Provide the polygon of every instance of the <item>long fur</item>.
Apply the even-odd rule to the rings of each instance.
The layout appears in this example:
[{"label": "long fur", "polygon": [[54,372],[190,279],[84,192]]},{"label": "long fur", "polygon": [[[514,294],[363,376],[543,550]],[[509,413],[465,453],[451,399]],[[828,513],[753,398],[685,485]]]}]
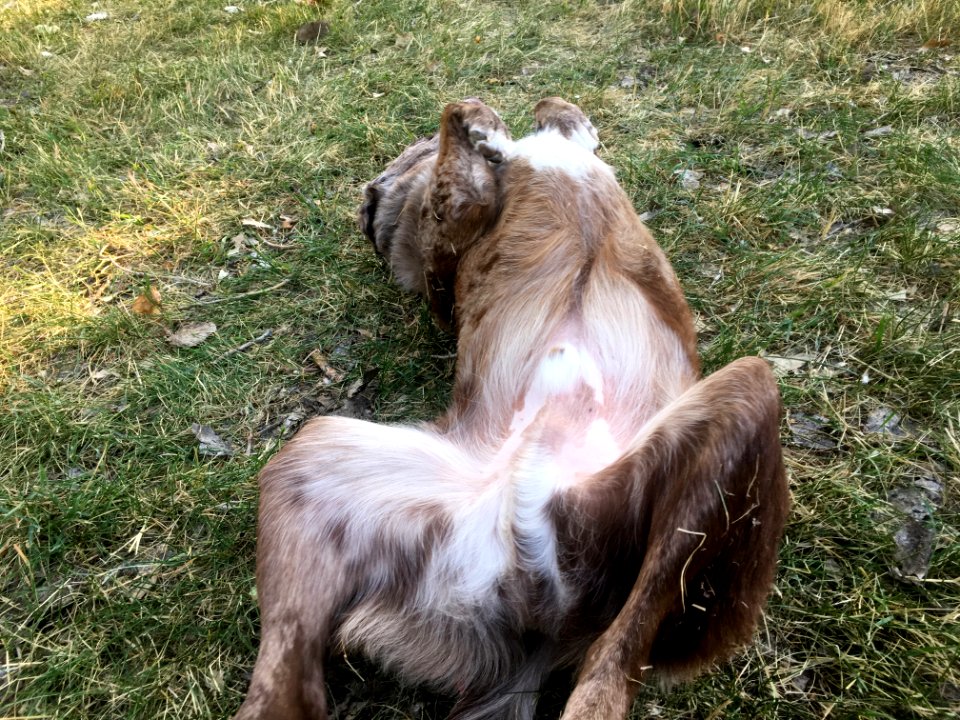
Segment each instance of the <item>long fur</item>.
[{"label": "long fur", "polygon": [[746,357],[701,381],[692,319],[675,275],[608,168],[596,155],[597,132],[577,107],[551,97],[536,106],[536,133],[514,142],[496,113],[475,99],[446,107],[437,137],[413,145],[365,189],[360,225],[405,288],[425,295],[438,321],[458,333],[458,362],[450,409],[434,422],[416,426],[386,426],[331,416],[313,420],[262,470],[257,579],[262,618],[261,648],[247,698],[236,718],[327,718],[322,665],[329,647],[356,648],[407,679],[457,694],[454,719],[533,718],[537,690],[552,669],[574,665],[581,671],[563,717],[572,720],[625,717],[640,678],[651,671],[666,679],[689,677],[749,639],[771,584],[789,500],[778,438],[780,406],[776,383],[763,361]]}]

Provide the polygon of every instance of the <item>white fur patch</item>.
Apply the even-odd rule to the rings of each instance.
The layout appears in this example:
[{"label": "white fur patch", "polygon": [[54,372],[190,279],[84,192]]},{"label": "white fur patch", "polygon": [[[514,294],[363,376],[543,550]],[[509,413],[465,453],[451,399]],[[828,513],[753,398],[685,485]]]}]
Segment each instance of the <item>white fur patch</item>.
[{"label": "white fur patch", "polygon": [[557,130],[547,129],[514,142],[510,155],[511,159],[524,159],[538,170],[558,170],[566,173],[576,179],[584,179],[591,173],[600,171],[613,178],[613,170],[584,146],[583,132],[579,133],[576,139],[567,139]]}]

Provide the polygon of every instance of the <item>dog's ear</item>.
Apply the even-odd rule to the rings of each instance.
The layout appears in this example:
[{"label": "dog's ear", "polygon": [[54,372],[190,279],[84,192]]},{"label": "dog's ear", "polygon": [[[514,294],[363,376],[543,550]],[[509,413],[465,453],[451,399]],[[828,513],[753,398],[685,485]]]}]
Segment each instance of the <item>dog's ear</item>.
[{"label": "dog's ear", "polygon": [[436,162],[440,138],[434,137],[418,140],[410,146],[378,177],[364,187],[364,197],[358,213],[358,223],[361,230],[371,242],[378,253],[388,261],[400,285],[409,291],[425,293],[422,243],[424,204]]},{"label": "dog's ear", "polygon": [[599,144],[598,134],[590,121],[579,107],[558,97],[549,97],[540,101],[534,108],[535,128],[537,132],[552,130],[558,132],[564,137],[575,142],[591,152],[595,151]]},{"label": "dog's ear", "polygon": [[454,290],[456,271],[461,254],[492,226],[499,214],[501,199],[500,181],[504,164],[508,158],[512,144],[508,130],[496,112],[478,100],[472,98],[447,105],[441,120],[438,158],[427,200],[427,216],[424,223],[424,251],[426,290],[431,307],[439,323],[448,328],[454,326]]}]

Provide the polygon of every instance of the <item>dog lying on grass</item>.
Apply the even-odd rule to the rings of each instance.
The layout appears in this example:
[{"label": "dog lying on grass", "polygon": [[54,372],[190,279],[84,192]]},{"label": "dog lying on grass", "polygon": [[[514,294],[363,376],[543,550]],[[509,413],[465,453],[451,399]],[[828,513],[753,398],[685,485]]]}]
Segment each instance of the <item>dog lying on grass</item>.
[{"label": "dog lying on grass", "polygon": [[366,188],[360,224],[405,288],[425,295],[437,320],[457,333],[458,355],[451,407],[439,420],[419,426],[380,425],[336,416],[313,419],[261,472],[257,580],[262,621],[261,648],[239,720],[327,718],[323,663],[331,646],[359,650],[406,679],[457,694],[452,719],[533,718],[538,690],[551,670],[568,665],[580,668],[563,720],[607,720],[626,717],[640,680],[650,675],[669,681],[689,677],[749,640],[771,585],[789,501],[778,435],[780,403],[776,382],[763,360],[745,357],[700,380],[693,320],[674,273],[607,166],[596,157],[597,133],[579,108],[556,97],[535,106],[535,133],[514,142],[496,112],[475,99],[446,106],[437,137],[413,144]]}]

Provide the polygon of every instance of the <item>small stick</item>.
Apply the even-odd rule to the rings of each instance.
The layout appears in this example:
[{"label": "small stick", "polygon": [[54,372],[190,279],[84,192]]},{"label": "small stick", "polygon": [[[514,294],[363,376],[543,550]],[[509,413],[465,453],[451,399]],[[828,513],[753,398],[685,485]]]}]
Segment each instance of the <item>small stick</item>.
[{"label": "small stick", "polygon": [[271,248],[282,250],[288,250],[297,247],[298,243],[296,241],[285,243],[278,243],[272,242],[266,239],[262,239],[261,242]]},{"label": "small stick", "polygon": [[218,357],[218,361],[230,356],[248,350],[256,344],[262,343],[269,339],[273,334],[273,329],[268,329],[260,335],[249,341],[245,342],[240,345],[225,352]]},{"label": "small stick", "polygon": [[279,289],[288,283],[290,279],[286,279],[269,287],[228,296],[209,299],[196,299],[194,302],[201,305],[208,305],[231,301],[247,297],[250,297],[266,293]]}]

